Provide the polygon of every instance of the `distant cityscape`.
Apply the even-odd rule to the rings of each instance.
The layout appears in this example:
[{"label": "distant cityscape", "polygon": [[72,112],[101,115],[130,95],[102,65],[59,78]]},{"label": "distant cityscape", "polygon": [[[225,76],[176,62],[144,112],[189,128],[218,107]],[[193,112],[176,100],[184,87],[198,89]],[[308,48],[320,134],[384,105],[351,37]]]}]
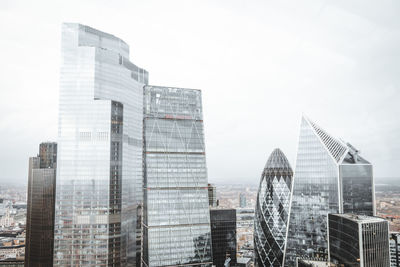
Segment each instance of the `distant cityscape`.
[{"label": "distant cityscape", "polygon": [[[23,185],[10,184],[0,186],[0,221],[0,240],[1,244],[0,251],[0,260],[7,262],[19,261],[23,264],[25,252],[26,218],[26,205],[27,187]],[[236,209],[236,239],[237,245],[236,250],[238,258],[247,258],[253,261],[254,255],[254,245],[253,241],[254,223],[254,211],[258,188],[257,184],[227,184],[215,183],[216,193],[216,199],[219,203],[219,207],[225,209]],[[377,216],[385,218],[389,221],[391,232],[400,232],[400,187],[396,182],[392,184],[375,184],[376,192]],[[246,201],[246,207],[240,207],[240,194],[244,194]]]}]

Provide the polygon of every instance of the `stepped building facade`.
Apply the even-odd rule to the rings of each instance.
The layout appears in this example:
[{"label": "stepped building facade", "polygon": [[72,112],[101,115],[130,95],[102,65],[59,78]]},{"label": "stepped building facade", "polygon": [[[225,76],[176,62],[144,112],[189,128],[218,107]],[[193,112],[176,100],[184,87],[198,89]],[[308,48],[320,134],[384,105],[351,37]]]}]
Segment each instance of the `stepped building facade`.
[{"label": "stepped building facade", "polygon": [[147,84],[148,74],[144,69],[139,68],[129,60],[129,46],[122,40],[112,35],[81,24],[65,23],[62,27],[62,61],[60,79],[58,149],[54,244],[54,266],[134,266],[140,263],[140,252],[141,226],[140,221],[143,181],[143,165],[142,161],[143,149],[143,86]]}]

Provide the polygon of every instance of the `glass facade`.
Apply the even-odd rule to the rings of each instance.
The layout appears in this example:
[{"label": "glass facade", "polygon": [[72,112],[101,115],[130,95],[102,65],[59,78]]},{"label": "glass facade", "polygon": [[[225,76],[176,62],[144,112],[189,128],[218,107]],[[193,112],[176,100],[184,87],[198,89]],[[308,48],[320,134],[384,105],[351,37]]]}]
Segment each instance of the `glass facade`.
[{"label": "glass facade", "polygon": [[147,84],[148,76],[146,71],[137,67],[129,61],[129,46],[120,39],[114,36],[83,25],[66,23],[62,30],[62,62],[60,80],[59,131],[55,217],[54,266],[135,266],[140,259],[140,238],[141,233],[140,220],[142,198],[143,174],[142,160],[143,150],[142,132],[143,118],[143,85]]},{"label": "glass facade", "polygon": [[233,266],[237,265],[236,264],[236,209],[225,209],[211,208],[210,213],[211,230],[212,244],[213,264],[217,267],[224,267],[226,262]]},{"label": "glass facade", "polygon": [[280,149],[275,149],[269,157],[264,169],[261,179],[257,198],[255,211],[254,230],[255,265],[264,267],[275,266],[282,266],[283,262],[283,257],[286,237],[291,191],[293,172],[286,157]]},{"label": "glass facade", "polygon": [[207,174],[205,153],[201,94],[200,90],[196,90],[151,86],[146,86],[144,94],[144,131],[145,153],[144,198],[143,228],[144,240],[143,263],[148,266],[187,265],[212,266],[210,224]]},{"label": "glass facade", "polygon": [[54,229],[54,213],[56,178],[55,164],[57,156],[57,143],[41,143],[40,148],[39,157],[30,158],[29,163],[27,209],[26,242],[25,255],[25,266],[34,266],[38,267],[53,266]]},{"label": "glass facade", "polygon": [[389,228],[388,221],[381,218],[361,215],[349,214],[328,214],[329,236],[329,253],[331,260],[341,265],[348,266],[375,267],[390,267],[389,237]]},{"label": "glass facade", "polygon": [[359,242],[360,238],[359,233],[359,227],[357,222],[344,218],[340,216],[336,216],[333,214],[328,214],[329,236],[329,252],[331,260],[340,257],[340,262],[347,265],[352,266],[359,266],[360,254],[360,249]]},{"label": "glass facade", "polygon": [[370,215],[374,215],[374,198],[372,165],[358,155],[358,151],[352,146],[332,137],[314,123],[303,116],[301,125],[295,173],[293,185],[292,201],[290,208],[289,225],[287,235],[287,244],[285,252],[285,266],[294,266],[296,257],[327,259],[327,213],[340,213],[344,211],[351,213],[358,213]]},{"label": "glass facade", "polygon": [[339,167],[339,172],[342,183],[341,184],[342,188],[343,202],[343,213],[353,213],[363,215],[373,216],[375,207],[373,206],[374,200],[374,194],[370,193],[374,191],[373,185],[372,164],[341,164]]}]

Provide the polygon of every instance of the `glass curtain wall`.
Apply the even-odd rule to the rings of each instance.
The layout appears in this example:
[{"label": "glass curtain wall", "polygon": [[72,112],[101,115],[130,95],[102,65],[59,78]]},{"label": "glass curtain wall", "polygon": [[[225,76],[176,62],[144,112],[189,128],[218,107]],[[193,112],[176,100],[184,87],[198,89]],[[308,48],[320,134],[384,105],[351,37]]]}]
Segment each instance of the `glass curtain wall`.
[{"label": "glass curtain wall", "polygon": [[207,173],[205,153],[201,92],[197,90],[151,86],[146,86],[144,96],[144,139],[145,143],[144,214],[144,248],[143,261],[146,266],[153,266],[184,265],[211,266],[212,262]]},{"label": "glass curtain wall", "polygon": [[54,266],[135,266],[140,254],[140,227],[137,223],[142,201],[142,181],[143,175],[142,160],[143,86],[147,83],[148,75],[146,71],[137,67],[129,61],[129,46],[122,40],[110,34],[102,32],[84,25],[65,23],[62,30],[62,60],[60,80],[59,129],[55,226]]}]

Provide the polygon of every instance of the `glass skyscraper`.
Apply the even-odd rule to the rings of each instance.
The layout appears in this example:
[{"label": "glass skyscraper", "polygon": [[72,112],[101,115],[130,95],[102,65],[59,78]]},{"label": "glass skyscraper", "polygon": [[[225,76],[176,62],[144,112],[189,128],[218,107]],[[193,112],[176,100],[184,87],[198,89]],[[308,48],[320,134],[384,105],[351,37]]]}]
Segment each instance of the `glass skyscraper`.
[{"label": "glass skyscraper", "polygon": [[62,62],[60,80],[59,117],[56,205],[55,209],[54,266],[135,266],[140,257],[140,219],[142,198],[143,176],[142,158],[143,152],[143,86],[147,84],[148,73],[129,61],[129,46],[122,40],[110,34],[83,25],[66,23],[62,27]]},{"label": "glass skyscraper", "polygon": [[152,86],[146,86],[144,93],[144,129],[145,155],[143,234],[143,265],[148,266],[194,266],[211,266],[212,261],[210,222],[207,174],[205,152],[201,92],[197,90]]},{"label": "glass skyscraper", "polygon": [[275,149],[268,159],[261,177],[256,203],[254,225],[254,239],[255,261],[255,266],[265,267],[276,266],[282,267],[283,262],[283,258],[287,229],[293,172],[289,163],[286,157],[280,149]]},{"label": "glass skyscraper", "polygon": [[293,187],[287,236],[287,244],[285,252],[285,266],[294,266],[296,257],[327,258],[327,213],[353,213],[365,215],[375,215],[374,188],[372,166],[368,161],[359,156],[359,151],[349,144],[333,137],[307,118],[302,117]]}]

